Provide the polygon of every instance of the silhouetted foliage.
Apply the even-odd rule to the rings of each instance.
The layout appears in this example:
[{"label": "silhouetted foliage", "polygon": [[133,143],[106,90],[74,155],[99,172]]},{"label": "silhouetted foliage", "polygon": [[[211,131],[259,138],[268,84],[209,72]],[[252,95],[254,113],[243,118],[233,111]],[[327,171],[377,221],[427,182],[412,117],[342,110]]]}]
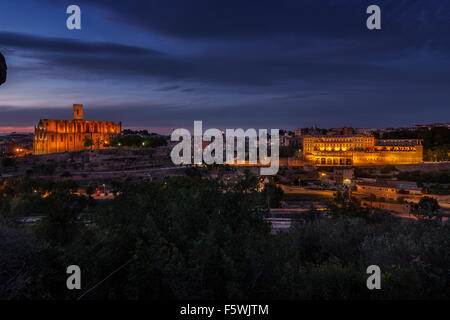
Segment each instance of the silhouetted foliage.
[{"label": "silhouetted foliage", "polygon": [[4,82],[5,83],[7,76],[7,66],[6,61],[2,53],[0,51],[0,84],[1,86]]},{"label": "silhouetted foliage", "polygon": [[135,134],[125,135],[117,136],[112,139],[110,143],[111,146],[116,147],[155,147],[163,146],[167,144],[166,138],[159,136],[152,136],[148,134],[144,136]]},{"label": "silhouetted foliage", "polygon": [[[258,192],[258,179],[247,172],[234,183],[223,184],[219,181],[194,177],[172,177],[160,181],[115,183],[115,188],[121,192],[114,200],[104,200],[97,202],[71,194],[69,186],[56,187],[56,183],[36,180],[20,180],[8,182],[1,187],[0,213],[10,212],[12,199],[33,196],[33,187],[50,194],[41,200],[31,198],[21,205],[35,208],[35,200],[45,204],[44,219],[31,229],[35,233],[26,235],[22,228],[0,227],[0,297],[12,298],[72,299],[80,296],[80,291],[64,290],[66,278],[65,268],[74,263],[83,269],[83,292],[99,284],[83,298],[88,299],[369,299],[448,299],[450,295],[450,257],[447,253],[450,246],[450,226],[442,221],[426,219],[403,222],[387,213],[361,208],[358,202],[344,196],[338,197],[330,206],[330,217],[320,213],[312,207],[309,213],[304,213],[287,233],[272,234],[268,223],[263,219],[267,214],[267,191]],[[382,290],[366,290],[366,267],[373,264],[380,266],[382,273]],[[436,209],[430,200],[423,200],[421,207]],[[103,282],[105,278],[119,268],[117,272]]]},{"label": "silhouetted foliage", "polygon": [[1,165],[4,167],[8,167],[13,165],[14,163],[14,159],[9,157],[3,157],[1,160]]},{"label": "silhouetted foliage", "polygon": [[412,131],[408,130],[400,130],[389,132],[383,134],[383,139],[423,139],[424,155],[424,160],[429,161],[446,161],[450,160],[449,156],[450,148],[450,130],[446,127],[434,127],[430,130],[425,128]]},{"label": "silhouetted foliage", "polygon": [[282,189],[273,183],[266,183],[264,187],[263,193],[267,200],[269,208],[277,208],[281,207],[281,201],[283,198],[283,194],[284,194]]},{"label": "silhouetted foliage", "polygon": [[400,180],[412,181],[423,184],[424,183],[438,183],[443,184],[450,183],[450,170],[445,170],[426,172],[417,170],[415,171],[409,171],[401,172],[397,174],[397,179]]},{"label": "silhouetted foliage", "polygon": [[433,219],[435,218],[439,220],[442,218],[442,214],[439,209],[440,209],[440,207],[437,200],[431,197],[425,196],[420,199],[420,200],[417,204],[412,202],[411,207],[411,213],[418,218],[423,219]]}]

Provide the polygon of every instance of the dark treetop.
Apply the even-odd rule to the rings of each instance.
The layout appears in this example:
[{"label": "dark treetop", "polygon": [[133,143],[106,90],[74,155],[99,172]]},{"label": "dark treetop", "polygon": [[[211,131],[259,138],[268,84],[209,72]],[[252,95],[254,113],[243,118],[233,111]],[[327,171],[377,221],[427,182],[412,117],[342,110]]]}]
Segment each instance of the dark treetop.
[{"label": "dark treetop", "polygon": [[7,69],[6,61],[4,57],[0,51],[0,85],[1,85],[6,81]]}]

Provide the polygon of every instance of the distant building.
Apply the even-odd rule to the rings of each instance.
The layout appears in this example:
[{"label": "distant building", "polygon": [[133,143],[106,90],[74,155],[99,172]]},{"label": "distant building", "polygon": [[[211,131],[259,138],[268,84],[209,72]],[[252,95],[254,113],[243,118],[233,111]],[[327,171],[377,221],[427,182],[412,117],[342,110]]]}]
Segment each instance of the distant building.
[{"label": "distant building", "polygon": [[352,182],[354,175],[354,168],[350,167],[335,167],[333,171],[335,183],[338,184],[344,184],[348,185]]},{"label": "distant building", "polygon": [[397,164],[410,164],[421,163],[423,160],[423,149],[421,140],[413,139],[379,140],[370,135],[351,135],[347,136],[307,136],[303,137],[303,157],[306,162],[320,166],[347,166]]},{"label": "distant building", "polygon": [[327,134],[325,135],[330,136],[337,136],[342,134],[338,131],[340,130],[335,129],[331,129],[325,133]]},{"label": "distant building", "polygon": [[351,135],[355,133],[355,130],[353,128],[349,127],[342,127],[344,128],[340,128],[340,130],[341,134],[347,136],[347,135]]},{"label": "distant building", "polygon": [[296,149],[300,149],[302,145],[303,138],[300,136],[294,136],[290,141],[290,146],[296,148]]},{"label": "distant building", "polygon": [[283,147],[291,147],[299,150],[302,144],[302,137],[300,136],[291,136],[287,134],[286,134],[279,137],[279,145]]},{"label": "distant building", "polygon": [[279,138],[279,145],[284,147],[288,147],[290,144],[290,140],[293,138],[287,134],[284,135],[281,135]]},{"label": "distant building", "polygon": [[378,197],[383,197],[387,199],[393,199],[395,200],[399,197],[406,194],[421,194],[421,191],[414,182],[392,181],[358,181],[356,184],[358,193],[362,193],[368,195],[372,194]]},{"label": "distant building", "polygon": [[323,134],[324,130],[318,128],[314,126],[307,128],[296,128],[294,131],[294,135],[297,137],[301,137],[307,135],[318,135]]},{"label": "distant building", "polygon": [[0,141],[0,155],[2,154],[6,154],[7,152],[7,145],[4,141]]},{"label": "distant building", "polygon": [[425,129],[431,130],[432,129],[435,127],[445,127],[449,129],[450,129],[450,123],[433,123],[435,124],[423,125],[415,125],[411,127],[412,130]]},{"label": "distant building", "polygon": [[32,152],[33,135],[31,134],[12,133],[7,135],[0,138],[0,154],[5,154],[10,155],[21,156],[33,153]]},{"label": "distant building", "polygon": [[[70,151],[75,151],[93,148],[100,149],[106,147],[113,136],[121,132],[121,122],[117,123],[105,121],[89,121],[83,120],[83,106],[78,104],[73,104],[73,110],[74,120],[57,120],[41,119],[35,129],[33,148],[33,153],[37,155]],[[90,143],[85,142],[90,141]]]},{"label": "distant building", "polygon": [[356,134],[370,135],[373,134],[373,133],[378,131],[377,129],[373,128],[358,128],[355,130]]}]

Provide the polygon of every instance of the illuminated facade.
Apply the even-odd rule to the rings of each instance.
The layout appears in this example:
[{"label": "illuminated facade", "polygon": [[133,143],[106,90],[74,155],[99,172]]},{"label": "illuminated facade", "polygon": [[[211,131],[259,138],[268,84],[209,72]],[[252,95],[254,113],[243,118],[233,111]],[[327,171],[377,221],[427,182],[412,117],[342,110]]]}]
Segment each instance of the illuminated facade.
[{"label": "illuminated facade", "polygon": [[89,121],[83,120],[83,106],[78,104],[74,104],[73,107],[74,120],[57,120],[41,119],[35,129],[33,148],[33,153],[37,155],[44,154],[83,150],[92,148],[99,149],[107,147],[110,139],[115,135],[121,133],[121,122],[117,123],[105,121]]},{"label": "illuminated facade", "polygon": [[353,166],[368,165],[403,164],[410,164],[421,163],[423,160],[423,149],[421,140],[413,139],[389,140],[379,140],[370,135],[351,135],[347,136],[305,136],[303,139],[303,158],[308,162],[320,166],[332,166],[355,165]]}]

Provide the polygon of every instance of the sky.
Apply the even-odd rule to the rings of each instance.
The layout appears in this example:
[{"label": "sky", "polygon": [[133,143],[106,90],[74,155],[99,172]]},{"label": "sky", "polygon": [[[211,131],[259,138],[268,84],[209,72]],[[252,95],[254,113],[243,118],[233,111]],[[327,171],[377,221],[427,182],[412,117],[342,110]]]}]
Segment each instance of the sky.
[{"label": "sky", "polygon": [[[122,121],[123,128],[144,129],[167,134],[176,128],[192,128],[194,120],[203,120],[203,128],[268,128],[291,129],[299,127],[340,127],[345,126],[374,128],[397,127],[450,121],[450,1],[382,0],[226,0],[126,0],[1,0],[0,5],[0,50],[8,62],[8,81],[0,87],[0,132],[17,131],[31,131],[41,118],[54,119],[72,119],[72,103],[84,104],[86,120]],[[81,9],[81,30],[68,30],[66,26],[66,7],[76,3]],[[366,8],[373,3],[381,7],[381,30],[368,30]]]}]

